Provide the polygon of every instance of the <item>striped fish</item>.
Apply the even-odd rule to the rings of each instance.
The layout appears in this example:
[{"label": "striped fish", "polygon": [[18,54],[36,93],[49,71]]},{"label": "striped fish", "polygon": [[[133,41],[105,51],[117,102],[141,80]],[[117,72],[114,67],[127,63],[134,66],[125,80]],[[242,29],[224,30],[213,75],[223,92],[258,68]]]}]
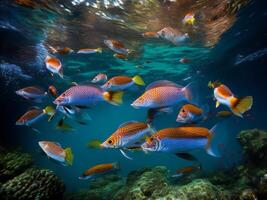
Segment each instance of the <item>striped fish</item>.
[{"label": "striped fish", "polygon": [[160,152],[175,153],[173,154],[188,152],[197,149],[206,149],[208,154],[215,157],[219,157],[218,151],[214,145],[211,145],[212,140],[218,131],[215,126],[210,130],[203,127],[185,127],[169,128],[163,129],[159,131],[149,138],[147,140],[142,146],[142,150],[147,151]]},{"label": "striped fish", "polygon": [[130,121],[125,123],[119,126],[119,127],[108,139],[103,142],[100,146],[104,148],[115,148],[120,149],[121,153],[126,157],[129,159],[131,159],[124,153],[123,149],[127,149],[129,147],[133,146],[139,141],[147,135],[152,135],[150,134],[154,131],[153,130],[148,124],[141,122],[134,121]]}]

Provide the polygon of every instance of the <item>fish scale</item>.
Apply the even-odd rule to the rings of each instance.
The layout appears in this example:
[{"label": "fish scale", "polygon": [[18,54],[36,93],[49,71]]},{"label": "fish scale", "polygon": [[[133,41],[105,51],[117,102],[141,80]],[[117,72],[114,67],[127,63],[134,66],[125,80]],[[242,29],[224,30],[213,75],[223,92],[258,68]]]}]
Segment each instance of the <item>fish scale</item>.
[{"label": "fish scale", "polygon": [[116,134],[123,136],[131,135],[136,133],[144,129],[148,128],[147,124],[140,122],[136,122],[138,123],[133,123],[125,126],[118,129],[115,133]]},{"label": "fish scale", "polygon": [[159,139],[168,138],[190,138],[209,137],[210,135],[210,133],[208,129],[203,127],[178,127],[176,128],[169,128],[163,129],[156,133],[156,134],[152,136],[155,137]]}]

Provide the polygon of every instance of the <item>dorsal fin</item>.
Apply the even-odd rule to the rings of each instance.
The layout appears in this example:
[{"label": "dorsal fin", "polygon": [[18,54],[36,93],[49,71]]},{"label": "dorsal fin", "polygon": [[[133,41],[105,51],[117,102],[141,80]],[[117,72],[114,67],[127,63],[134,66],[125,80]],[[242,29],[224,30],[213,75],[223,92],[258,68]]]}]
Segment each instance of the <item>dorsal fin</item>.
[{"label": "dorsal fin", "polygon": [[158,80],[160,81],[156,81],[151,83],[146,87],[146,91],[157,87],[166,86],[170,86],[179,87],[183,88],[183,86],[181,86],[173,82],[166,80]]},{"label": "dorsal fin", "polygon": [[137,121],[131,120],[133,121],[129,121],[121,124],[119,127],[120,128],[133,123],[137,123]]}]

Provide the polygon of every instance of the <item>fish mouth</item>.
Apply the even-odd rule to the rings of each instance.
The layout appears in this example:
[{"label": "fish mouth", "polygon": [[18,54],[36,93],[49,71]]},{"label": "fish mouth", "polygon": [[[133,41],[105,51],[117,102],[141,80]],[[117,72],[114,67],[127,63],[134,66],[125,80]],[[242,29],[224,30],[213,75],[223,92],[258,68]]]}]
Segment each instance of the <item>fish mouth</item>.
[{"label": "fish mouth", "polygon": [[176,119],[177,123],[178,122],[184,123],[186,121],[185,118],[182,117],[178,115]]},{"label": "fish mouth", "polygon": [[130,105],[136,109],[140,109],[141,108],[134,103],[133,103]]}]

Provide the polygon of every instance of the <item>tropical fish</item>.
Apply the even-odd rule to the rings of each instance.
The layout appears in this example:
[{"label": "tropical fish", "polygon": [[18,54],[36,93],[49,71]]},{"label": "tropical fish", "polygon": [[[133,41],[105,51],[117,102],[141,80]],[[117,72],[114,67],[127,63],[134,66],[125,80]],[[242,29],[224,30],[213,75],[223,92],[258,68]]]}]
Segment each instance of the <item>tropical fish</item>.
[{"label": "tropical fish", "polygon": [[219,107],[220,104],[226,105],[236,116],[243,117],[243,114],[251,109],[251,108],[253,104],[253,98],[252,96],[248,96],[240,98],[237,98],[228,87],[218,82],[209,82],[208,86],[214,89],[214,96],[216,100],[216,108]]},{"label": "tropical fish", "polygon": [[102,73],[97,74],[94,78],[93,78],[91,82],[94,83],[105,83],[107,80],[107,75]]},{"label": "tropical fish", "polygon": [[56,74],[58,74],[62,79],[63,77],[63,68],[61,63],[59,59],[55,57],[47,56],[45,60],[46,66],[46,67],[51,73],[51,75]]},{"label": "tropical fish", "polygon": [[185,41],[185,40],[189,38],[189,37],[188,33],[183,33],[177,29],[174,29],[170,27],[166,27],[157,32],[158,35],[162,38],[171,42],[176,45],[180,43]]},{"label": "tropical fish", "polygon": [[56,54],[57,53],[61,55],[65,55],[70,54],[74,52],[74,50],[72,50],[72,49],[68,47],[60,48],[55,48],[50,45],[47,45],[51,53]]},{"label": "tropical fish", "polygon": [[103,86],[100,86],[104,89],[110,91],[120,91],[125,90],[136,84],[137,85],[141,85],[141,86],[145,85],[145,84],[141,77],[137,75],[132,78],[127,76],[116,76],[107,81]]},{"label": "tropical fish", "polygon": [[134,101],[131,105],[136,108],[164,108],[173,106],[183,101],[190,101],[192,100],[192,96],[191,89],[192,84],[189,84],[185,87],[176,84],[170,81],[164,80],[159,80],[161,81],[156,81],[152,83],[146,87],[146,91],[138,98]]},{"label": "tropical fish", "polygon": [[49,157],[59,162],[65,166],[66,165],[72,165],[73,161],[73,154],[71,148],[67,148],[63,149],[59,143],[48,141],[39,141],[38,143],[41,148],[46,154]]},{"label": "tropical fish", "polygon": [[187,14],[186,14],[182,21],[184,23],[182,24],[194,25],[196,20],[195,18],[195,14],[191,12]]},{"label": "tropical fish", "polygon": [[180,169],[177,169],[174,175],[171,176],[174,177],[180,177],[186,174],[187,174],[197,171],[201,169],[201,166],[199,165],[196,166],[196,165],[192,166],[187,166]]},{"label": "tropical fish", "polygon": [[142,34],[143,37],[148,38],[159,38],[159,36],[157,32],[146,32]]},{"label": "tropical fish", "polygon": [[119,54],[117,53],[113,55],[115,57],[122,60],[127,60],[127,58],[125,54]]},{"label": "tropical fish", "polygon": [[57,129],[61,131],[68,132],[76,130],[71,126],[65,123],[64,122],[64,118],[63,118],[61,119],[60,119],[56,126],[56,130]]},{"label": "tropical fish", "polygon": [[68,105],[77,106],[92,106],[101,101],[106,101],[112,104],[113,104],[117,105],[122,103],[122,100],[123,92],[119,91],[118,92],[114,92],[112,91],[108,92],[97,86],[93,85],[78,85],[70,88],[61,94],[54,102],[56,105],[60,105],[64,106]]},{"label": "tropical fish", "polygon": [[79,179],[85,180],[98,177],[106,174],[110,172],[115,171],[119,169],[119,164],[117,163],[108,163],[106,164],[100,164],[90,168],[83,172]]},{"label": "tropical fish", "polygon": [[81,49],[76,53],[81,54],[91,54],[98,53],[102,53],[102,48],[91,49],[89,48],[83,48],[85,49]]},{"label": "tropical fish", "polygon": [[206,128],[202,127],[193,127],[185,126],[187,127],[167,128],[163,129],[157,132],[152,136],[142,145],[142,149],[145,151],[159,152],[174,153],[174,154],[181,153],[187,153],[193,150],[198,149],[205,149],[208,154],[215,157],[220,157],[220,155],[216,145],[213,144],[213,138],[215,138],[219,132],[217,126],[214,126],[210,131]]},{"label": "tropical fish", "polygon": [[48,89],[48,91],[55,99],[58,95],[57,90],[55,87],[56,86],[50,85]]},{"label": "tropical fish", "polygon": [[19,90],[15,92],[18,95],[23,97],[28,100],[31,100],[36,102],[40,102],[47,96],[47,92],[45,91],[41,88],[33,86],[29,86],[31,87],[26,87]]},{"label": "tropical fish", "polygon": [[33,130],[39,133],[39,131],[38,130],[31,127],[31,125],[35,123],[41,119],[46,115],[50,116],[50,118],[49,119],[53,117],[55,115],[55,111],[52,106],[48,106],[44,109],[42,109],[37,107],[33,108],[28,111],[23,115],[16,121],[16,125],[24,125],[29,127]]},{"label": "tropical fish", "polygon": [[139,141],[147,135],[152,135],[150,134],[154,132],[150,125],[143,122],[131,121],[124,123],[121,125],[119,127],[108,139],[103,142],[100,146],[104,148],[115,148],[120,149],[121,152],[126,158],[131,159],[131,158],[127,156],[123,150],[124,149],[131,146],[135,145],[135,143]]},{"label": "tropical fish", "polygon": [[203,106],[202,108],[192,104],[185,104],[180,110],[178,115],[176,121],[182,123],[187,123],[191,124],[203,121],[208,118],[208,106]]},{"label": "tropical fish", "polygon": [[106,39],[108,40],[104,40],[104,44],[109,48],[115,52],[121,54],[127,55],[130,51],[129,49],[125,48],[124,44],[121,42],[116,40],[110,39]]},{"label": "tropical fish", "polygon": [[85,112],[81,109],[77,107],[67,106],[57,106],[57,110],[64,114],[67,118],[73,119],[80,124],[84,125],[88,123],[87,122],[91,120],[91,118],[88,113]]},{"label": "tropical fish", "polygon": [[191,60],[186,58],[182,58],[178,61],[181,63],[186,64],[184,63],[189,63],[190,61]]}]

